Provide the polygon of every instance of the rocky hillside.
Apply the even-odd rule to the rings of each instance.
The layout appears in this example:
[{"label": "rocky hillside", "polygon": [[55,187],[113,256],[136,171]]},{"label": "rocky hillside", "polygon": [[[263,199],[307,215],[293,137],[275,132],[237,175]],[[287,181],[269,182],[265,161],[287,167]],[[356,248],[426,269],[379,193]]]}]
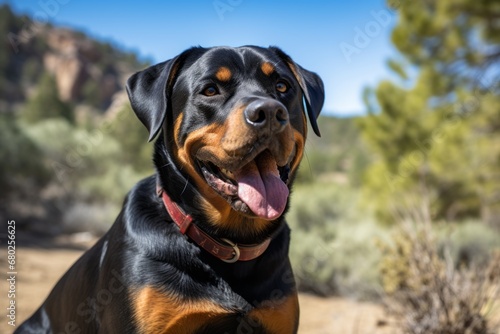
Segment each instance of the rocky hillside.
[{"label": "rocky hillside", "polygon": [[55,78],[60,99],[65,102],[70,102],[73,106],[82,105],[91,106],[94,110],[102,112],[106,111],[116,97],[123,93],[124,82],[131,73],[147,65],[140,62],[135,54],[120,49],[107,42],[97,41],[80,32],[49,25],[41,25],[27,17],[15,15],[8,5],[1,5],[0,10],[0,35],[8,37],[4,40],[4,45],[0,50],[0,70],[3,74],[0,80],[0,110],[5,111],[14,110],[17,106],[27,100],[36,89],[37,84],[44,73],[49,74]]},{"label": "rocky hillside", "polygon": [[[39,24],[28,17],[15,14],[7,4],[0,5],[0,36],[4,36],[0,50],[0,159],[5,162],[0,167],[0,218],[17,217],[20,230],[29,230],[52,235],[65,231],[86,230],[105,230],[116,214],[125,194],[137,180],[152,172],[151,159],[151,145],[147,145],[147,132],[140,124],[130,109],[124,87],[127,78],[134,72],[148,65],[131,52],[127,52],[111,43],[94,39],[83,33],[65,28]],[[95,222],[95,228],[88,226],[89,222]]]}]

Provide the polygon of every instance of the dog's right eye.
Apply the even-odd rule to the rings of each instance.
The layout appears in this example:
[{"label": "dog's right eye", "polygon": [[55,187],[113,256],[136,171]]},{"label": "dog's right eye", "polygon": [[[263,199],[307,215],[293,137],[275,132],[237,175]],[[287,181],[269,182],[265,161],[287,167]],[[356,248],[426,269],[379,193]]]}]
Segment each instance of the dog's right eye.
[{"label": "dog's right eye", "polygon": [[216,86],[214,85],[209,85],[203,89],[202,94],[209,97],[214,96],[219,94],[219,92]]}]

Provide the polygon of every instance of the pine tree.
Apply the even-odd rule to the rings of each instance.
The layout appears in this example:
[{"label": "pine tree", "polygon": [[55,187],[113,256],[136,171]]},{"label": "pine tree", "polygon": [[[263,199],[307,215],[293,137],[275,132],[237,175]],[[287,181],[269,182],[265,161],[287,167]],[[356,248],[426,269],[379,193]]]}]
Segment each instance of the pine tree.
[{"label": "pine tree", "polygon": [[[500,225],[500,75],[500,3],[496,1],[482,0],[433,1],[417,0],[411,1],[390,2],[397,11],[399,20],[392,33],[392,42],[401,53],[400,59],[390,60],[389,65],[401,78],[399,82],[383,81],[373,90],[367,92],[366,99],[370,114],[360,122],[366,141],[378,154],[379,160],[371,166],[366,175],[366,186],[368,199],[376,208],[383,218],[387,218],[422,199],[430,200],[434,215],[439,218],[457,219],[471,216],[478,217]],[[418,70],[415,77],[407,74]]]}]

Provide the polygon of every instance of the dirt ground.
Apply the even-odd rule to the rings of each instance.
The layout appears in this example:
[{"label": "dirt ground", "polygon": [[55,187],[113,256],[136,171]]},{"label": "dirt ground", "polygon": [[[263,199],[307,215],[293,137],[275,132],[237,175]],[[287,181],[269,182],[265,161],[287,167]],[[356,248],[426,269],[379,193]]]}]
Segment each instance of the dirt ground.
[{"label": "dirt ground", "polygon": [[[376,304],[361,302],[340,298],[322,298],[306,294],[300,294],[301,315],[299,333],[307,334],[394,334],[398,331],[388,324],[382,308]],[[54,284],[68,268],[82,253],[88,245],[84,243],[79,247],[53,247],[49,248],[36,246],[17,249],[16,304],[16,321],[18,325],[30,315],[43,301]],[[6,278],[6,256],[1,256],[0,263],[2,270],[0,293],[0,308],[3,312],[0,325],[0,333],[13,333],[13,328],[7,324],[6,309],[8,305]]]}]

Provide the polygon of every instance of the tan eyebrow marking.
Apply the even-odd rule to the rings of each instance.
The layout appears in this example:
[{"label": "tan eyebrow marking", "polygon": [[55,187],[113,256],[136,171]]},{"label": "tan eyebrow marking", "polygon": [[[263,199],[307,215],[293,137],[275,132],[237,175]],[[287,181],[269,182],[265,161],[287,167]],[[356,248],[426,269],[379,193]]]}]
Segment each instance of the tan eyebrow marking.
[{"label": "tan eyebrow marking", "polygon": [[224,67],[220,67],[216,73],[216,78],[221,81],[226,82],[230,80],[232,76],[232,74],[229,68],[222,66]]},{"label": "tan eyebrow marking", "polygon": [[263,64],[262,62],[261,68],[262,72],[267,76],[269,76],[273,73],[275,69],[273,65],[272,64],[268,62],[264,62]]}]

